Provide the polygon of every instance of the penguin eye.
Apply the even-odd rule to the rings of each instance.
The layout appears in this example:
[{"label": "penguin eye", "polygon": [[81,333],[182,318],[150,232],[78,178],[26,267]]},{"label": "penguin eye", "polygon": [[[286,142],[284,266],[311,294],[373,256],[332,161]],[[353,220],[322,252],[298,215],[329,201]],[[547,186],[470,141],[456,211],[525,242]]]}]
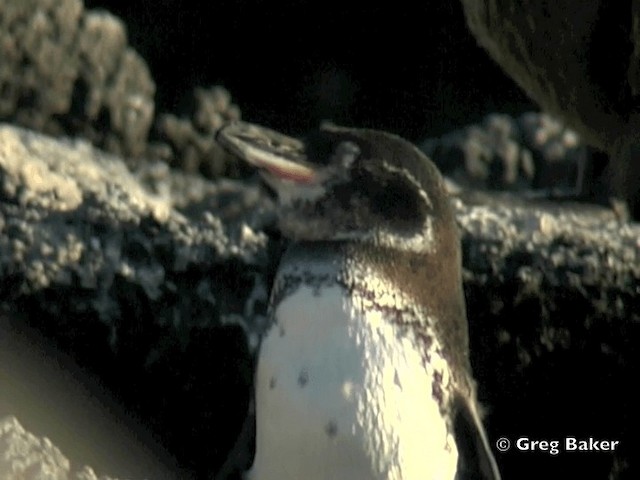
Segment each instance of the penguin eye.
[{"label": "penguin eye", "polygon": [[378,185],[374,185],[372,189],[371,196],[372,211],[381,216],[386,217],[390,220],[401,220],[413,222],[417,221],[421,226],[425,216],[424,205],[423,201],[417,193],[414,186],[409,184],[402,178],[394,177],[390,178]]}]

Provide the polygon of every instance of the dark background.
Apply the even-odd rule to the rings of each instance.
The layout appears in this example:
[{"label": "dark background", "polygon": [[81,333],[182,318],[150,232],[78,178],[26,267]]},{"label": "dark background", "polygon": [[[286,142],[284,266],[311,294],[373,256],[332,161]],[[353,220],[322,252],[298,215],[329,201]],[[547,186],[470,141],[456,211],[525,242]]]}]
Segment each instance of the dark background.
[{"label": "dark background", "polygon": [[243,118],[294,134],[299,134],[316,127],[321,120],[327,119],[341,124],[390,130],[416,141],[477,121],[490,112],[518,113],[537,108],[481,49],[466,28],[462,7],[457,1],[447,2],[398,0],[384,4],[356,6],[346,2],[298,0],[271,1],[251,0],[194,1],[166,0],[85,0],[86,8],[103,8],[122,18],[127,26],[130,43],[148,63],[157,85],[157,112],[179,112],[185,109],[193,87],[220,84],[227,88],[243,112]]}]

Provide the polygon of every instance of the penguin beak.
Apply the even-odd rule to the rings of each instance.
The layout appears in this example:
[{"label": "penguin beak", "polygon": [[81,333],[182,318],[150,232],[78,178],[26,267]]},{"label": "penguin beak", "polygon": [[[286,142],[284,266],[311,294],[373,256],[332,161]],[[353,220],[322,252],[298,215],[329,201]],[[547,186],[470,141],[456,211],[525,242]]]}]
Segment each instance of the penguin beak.
[{"label": "penguin beak", "polygon": [[309,166],[289,160],[285,158],[265,152],[258,151],[256,155],[246,159],[251,164],[262,170],[264,176],[274,177],[277,179],[291,182],[297,184],[307,185],[316,183],[317,177],[317,171]]},{"label": "penguin beak", "polygon": [[217,132],[216,139],[224,148],[259,169],[270,183],[274,180],[300,185],[313,185],[319,181],[318,170],[305,160],[303,144],[296,139],[280,134],[276,132],[241,122],[237,122],[224,127]]}]

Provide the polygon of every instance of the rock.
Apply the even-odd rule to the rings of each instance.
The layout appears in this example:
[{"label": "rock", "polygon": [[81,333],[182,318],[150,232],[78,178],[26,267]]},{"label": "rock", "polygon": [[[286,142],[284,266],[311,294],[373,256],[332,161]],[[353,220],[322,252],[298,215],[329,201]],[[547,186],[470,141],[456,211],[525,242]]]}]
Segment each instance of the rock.
[{"label": "rock", "polygon": [[0,18],[0,44],[3,48],[0,58],[0,119],[50,134],[84,138],[102,149],[125,157],[131,166],[143,164],[145,158],[161,159],[190,173],[199,172],[211,178],[241,176],[246,173],[241,164],[221,150],[213,140],[214,132],[223,124],[240,118],[240,108],[231,102],[230,94],[223,87],[195,88],[190,108],[182,114],[164,113],[155,116],[155,85],[145,61],[129,46],[124,25],[119,19],[104,11],[86,11],[81,0],[5,0]]},{"label": "rock", "polygon": [[[152,433],[111,396],[98,377],[82,368],[70,357],[54,347],[19,314],[0,312],[0,418],[16,417],[31,436],[23,432],[18,435],[14,426],[0,450],[10,456],[0,455],[0,472],[6,472],[22,465],[32,476],[38,462],[49,470],[78,470],[81,465],[88,464],[98,476],[105,474],[118,478],[166,480],[180,477],[174,458],[154,440]],[[25,443],[34,445],[30,457],[35,464],[30,466],[24,462]],[[53,455],[54,446],[65,454]],[[39,436],[37,443],[30,441]],[[8,478],[0,473],[0,479]]]},{"label": "rock", "polygon": [[0,477],[6,480],[117,480],[108,476],[102,476],[98,477],[90,467],[84,466],[78,469],[72,468],[70,462],[48,438],[39,438],[26,431],[15,417],[0,418],[0,450],[3,454],[0,464]]},{"label": "rock", "polygon": [[605,151],[610,157],[608,172],[609,193],[627,201],[636,218],[640,218],[640,169],[638,135],[640,128],[640,70],[638,61],[640,56],[640,8],[636,2],[614,2],[598,1],[577,3],[565,0],[550,3],[485,0],[462,0],[468,25],[478,41],[501,67],[545,110],[560,117],[590,145]]},{"label": "rock", "polygon": [[562,442],[569,436],[620,441],[620,448],[612,454],[588,453],[578,457],[562,452],[556,456],[514,451],[497,455],[503,478],[532,478],[555,477],[558,471],[569,471],[583,478],[631,479],[637,477],[639,466],[631,454],[640,446],[633,425],[640,421],[635,405],[637,395],[630,379],[637,375],[640,358],[634,340],[640,333],[640,240],[640,224],[622,224],[605,209],[524,201],[508,196],[490,197],[455,201],[462,233],[465,291],[470,325],[472,365],[480,386],[480,397],[490,407],[487,418],[490,438],[508,437],[513,443],[520,437]]},{"label": "rock", "polygon": [[0,119],[9,120],[46,133],[76,135],[90,140],[95,144],[126,156],[141,155],[146,149],[147,136],[154,116],[153,98],[155,87],[145,63],[127,44],[126,34],[121,22],[106,12],[85,12],[81,0],[5,0],[0,18],[0,43],[2,50],[0,61]]},{"label": "rock", "polygon": [[184,465],[205,474],[221,463],[245,414],[251,377],[251,348],[255,347],[266,308],[269,272],[277,257],[278,243],[261,231],[269,224],[271,203],[256,184],[224,181],[214,184],[199,178],[171,171],[162,164],[150,165],[135,176],[129,172],[122,160],[100,152],[84,141],[56,140],[5,125],[0,127],[0,266],[2,305],[7,312],[17,312],[83,367],[93,371],[134,416],[139,416]]},{"label": "rock", "polygon": [[589,152],[576,133],[565,127],[556,119],[547,114],[528,112],[516,119],[504,114],[490,114],[479,124],[471,125],[438,138],[426,140],[421,147],[434,161],[441,171],[462,187],[491,190],[527,191],[538,190],[575,195]]},{"label": "rock", "polygon": [[151,146],[152,151],[151,155],[161,158],[171,165],[176,166],[189,173],[200,173],[209,178],[228,177],[237,177],[242,170],[243,165],[224,151],[215,141],[215,132],[226,123],[240,119],[240,110],[231,100],[230,94],[220,86],[207,89],[199,88],[195,89],[193,110],[188,118],[170,114],[161,114],[158,121],[156,134],[159,142]]}]

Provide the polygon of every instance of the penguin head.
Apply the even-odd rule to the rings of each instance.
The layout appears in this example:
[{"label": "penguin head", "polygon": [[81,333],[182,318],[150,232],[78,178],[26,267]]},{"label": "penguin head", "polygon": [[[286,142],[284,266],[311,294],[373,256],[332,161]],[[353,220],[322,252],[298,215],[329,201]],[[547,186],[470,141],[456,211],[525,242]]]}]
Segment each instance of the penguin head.
[{"label": "penguin head", "polygon": [[345,240],[369,243],[404,250],[416,251],[437,247],[437,242],[451,240],[437,237],[441,230],[450,230],[449,225],[454,222],[441,175],[429,159],[413,145],[399,137],[385,132],[325,125],[302,140],[294,139],[265,128],[239,122],[223,128],[218,134],[219,143],[259,169],[265,181],[278,196],[280,229],[285,236],[298,241],[320,241]]}]

